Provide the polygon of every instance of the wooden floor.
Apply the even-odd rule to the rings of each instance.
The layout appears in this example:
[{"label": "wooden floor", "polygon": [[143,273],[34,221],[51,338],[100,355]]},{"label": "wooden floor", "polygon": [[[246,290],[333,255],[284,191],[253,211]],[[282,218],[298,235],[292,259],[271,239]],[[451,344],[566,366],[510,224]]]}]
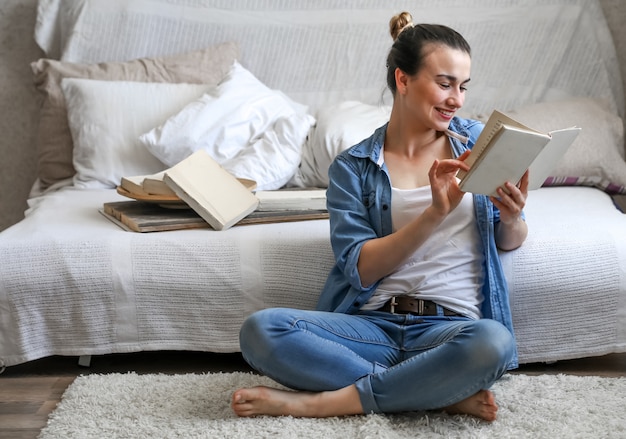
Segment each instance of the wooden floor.
[{"label": "wooden floor", "polygon": [[[89,368],[79,366],[76,357],[52,357],[8,368],[0,377],[0,439],[35,439],[45,425],[49,414],[53,411],[65,390],[77,376],[82,374],[123,373],[133,371],[139,373],[190,373],[242,371],[250,370],[239,354],[219,354],[188,352],[145,352],[147,353],[111,355],[93,358]],[[524,365],[514,373],[537,374],[563,373],[581,375],[593,375],[613,377],[626,377],[626,354],[616,354],[606,356],[558,362],[554,364],[534,364]]]}]

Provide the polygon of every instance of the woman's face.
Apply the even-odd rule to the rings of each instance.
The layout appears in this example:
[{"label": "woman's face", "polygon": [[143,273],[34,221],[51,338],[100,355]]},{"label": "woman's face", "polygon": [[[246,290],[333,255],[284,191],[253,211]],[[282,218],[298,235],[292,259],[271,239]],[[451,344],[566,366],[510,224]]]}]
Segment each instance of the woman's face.
[{"label": "woman's face", "polygon": [[470,79],[471,58],[467,53],[444,45],[433,45],[425,48],[426,55],[421,68],[416,75],[406,78],[406,105],[418,123],[427,129],[434,129],[438,131],[445,131],[448,127],[453,116],[464,105],[466,87]]}]

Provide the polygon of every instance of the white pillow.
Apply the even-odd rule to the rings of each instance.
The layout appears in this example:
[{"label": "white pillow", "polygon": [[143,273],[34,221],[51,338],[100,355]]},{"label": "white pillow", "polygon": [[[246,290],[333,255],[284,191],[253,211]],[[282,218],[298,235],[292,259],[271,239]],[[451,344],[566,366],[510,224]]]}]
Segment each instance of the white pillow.
[{"label": "white pillow", "polygon": [[622,119],[596,100],[589,98],[574,98],[572,99],[529,105],[508,113],[511,117],[536,130],[546,132],[576,125],[582,128],[581,132],[551,173],[551,177],[545,182],[544,186],[574,185],[595,186],[607,191],[626,193],[626,162],[624,158],[624,131]]},{"label": "white pillow", "polygon": [[74,144],[73,163],[76,170],[74,185],[80,188],[99,188],[114,187],[119,184],[122,176],[152,174],[167,168],[137,140],[140,134],[160,123],[211,88],[209,85],[130,82],[67,78],[62,81],[62,87],[68,110],[68,118]]},{"label": "white pillow", "polygon": [[338,154],[372,135],[374,131],[388,121],[391,110],[391,106],[374,106],[355,101],[345,101],[320,109],[316,115],[317,122],[310,137],[303,148],[301,165],[288,185],[298,187],[328,187],[328,168]]},{"label": "white pillow", "polygon": [[274,190],[283,187],[295,173],[299,165],[302,151],[302,146],[306,141],[310,128],[314,121],[312,116],[302,113],[295,113],[288,116],[282,116],[277,119],[270,129],[264,132],[261,137],[251,142],[234,157],[223,162],[222,166],[232,174],[238,177],[250,179],[257,182],[256,190]]},{"label": "white pillow", "polygon": [[299,163],[301,148],[315,119],[306,113],[307,108],[292,101],[279,91],[270,89],[236,61],[227,78],[215,89],[189,104],[162,124],[140,136],[140,140],[150,152],[168,166],[173,166],[199,149],[204,149],[221,165],[239,178],[247,178],[256,181],[258,190],[279,189],[295,172]]}]

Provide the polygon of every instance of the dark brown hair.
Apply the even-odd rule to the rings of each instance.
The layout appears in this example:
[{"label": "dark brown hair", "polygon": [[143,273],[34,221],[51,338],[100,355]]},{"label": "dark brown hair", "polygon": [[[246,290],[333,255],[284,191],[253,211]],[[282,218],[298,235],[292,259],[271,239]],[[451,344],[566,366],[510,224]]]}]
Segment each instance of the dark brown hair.
[{"label": "dark brown hair", "polygon": [[432,44],[444,45],[453,49],[457,49],[471,55],[471,48],[462,35],[447,26],[434,24],[413,24],[411,14],[407,12],[402,12],[391,18],[389,25],[390,33],[394,41],[387,58],[387,84],[394,97],[396,92],[395,73],[396,67],[411,76],[416,74],[422,66],[424,56],[426,55],[424,50],[427,45]]}]

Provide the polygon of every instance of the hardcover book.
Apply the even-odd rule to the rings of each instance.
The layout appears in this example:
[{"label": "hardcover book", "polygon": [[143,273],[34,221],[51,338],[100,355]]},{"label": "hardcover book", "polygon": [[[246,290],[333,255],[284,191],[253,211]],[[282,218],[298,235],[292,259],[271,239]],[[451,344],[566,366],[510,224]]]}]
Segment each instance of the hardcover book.
[{"label": "hardcover book", "polygon": [[166,171],[163,180],[175,193],[178,197],[184,201],[217,231],[227,229],[255,210],[260,202],[257,197],[244,185],[218,163],[205,150],[199,150]]},{"label": "hardcover book", "polygon": [[[155,174],[123,177],[118,188],[118,193],[135,199],[158,200],[160,196],[166,201],[180,200],[175,193],[163,180],[166,170]],[[256,182],[248,179],[238,178],[239,181],[250,190],[256,189]]]}]

